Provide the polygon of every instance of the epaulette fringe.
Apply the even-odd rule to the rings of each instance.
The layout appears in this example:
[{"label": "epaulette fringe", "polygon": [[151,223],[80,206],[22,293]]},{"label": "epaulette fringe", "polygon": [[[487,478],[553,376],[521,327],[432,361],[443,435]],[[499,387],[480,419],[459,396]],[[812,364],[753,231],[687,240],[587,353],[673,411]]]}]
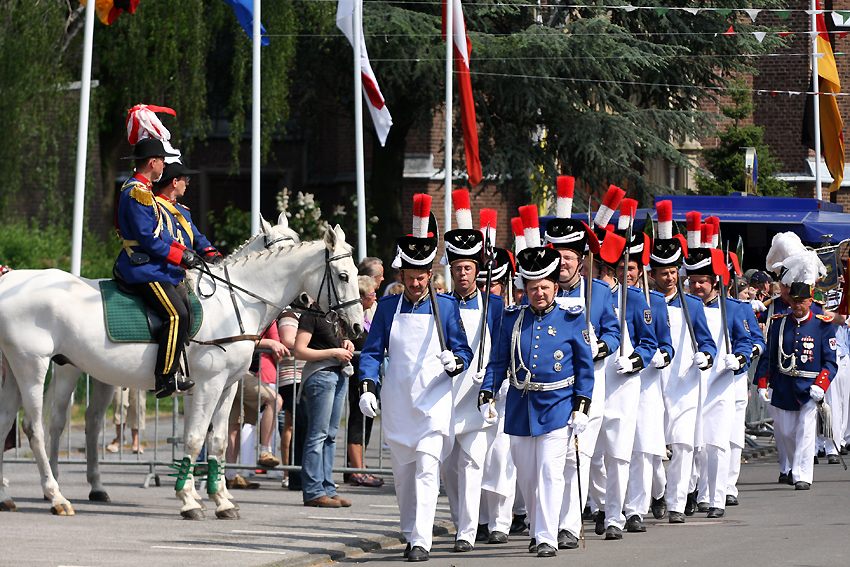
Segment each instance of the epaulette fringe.
[{"label": "epaulette fringe", "polygon": [[138,186],[131,189],[129,195],[142,205],[147,206],[152,206],[154,202],[154,198],[153,193],[142,188]]}]

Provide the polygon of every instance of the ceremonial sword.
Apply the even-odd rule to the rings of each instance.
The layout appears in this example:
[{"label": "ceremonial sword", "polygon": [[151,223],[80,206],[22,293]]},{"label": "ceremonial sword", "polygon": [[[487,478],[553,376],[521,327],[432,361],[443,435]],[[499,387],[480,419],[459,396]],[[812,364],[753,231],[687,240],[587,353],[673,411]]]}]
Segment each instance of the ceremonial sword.
[{"label": "ceremonial sword", "polygon": [[[589,257],[589,263],[587,271],[586,284],[586,304],[585,309],[586,313],[585,320],[589,334],[592,328],[591,319],[591,301],[593,277],[592,278],[593,262],[593,253],[588,245]],[[588,230],[592,231],[592,214],[591,210],[592,204],[592,198],[588,195]]]},{"label": "ceremonial sword", "polygon": [[720,306],[722,322],[722,330],[727,354],[732,354],[727,317],[727,306],[726,302],[727,290],[727,286],[724,282],[723,276],[720,274],[720,283],[721,295],[720,299],[721,301]]},{"label": "ceremonial sword", "polygon": [[687,305],[686,299],[681,281],[677,273],[676,283],[683,314],[691,340],[694,353],[698,352],[698,345],[689,312],[689,308]]},{"label": "ceremonial sword", "polygon": [[[626,323],[626,306],[628,286],[627,279],[631,240],[633,228],[633,218],[631,218],[628,226],[624,258],[624,264],[619,316],[620,322],[621,333],[625,334],[624,330]],[[624,354],[625,346],[625,340],[621,340],[619,350],[620,357],[627,356]]]},{"label": "ceremonial sword", "polygon": [[[435,321],[439,343],[440,343],[441,353],[447,351],[447,346],[438,305],[437,300],[437,296],[433,284],[433,278],[430,278],[428,284],[429,294],[431,302],[432,311]],[[431,211],[429,222],[429,231],[433,227],[433,234],[439,234],[438,224],[435,215]]]},{"label": "ceremonial sword", "polygon": [[485,288],[482,297],[482,318],[480,326],[477,371],[481,371],[484,363],[483,359],[485,350],[485,343],[487,327],[487,320],[489,304],[490,289],[492,282],[493,265],[494,255],[492,245],[489,241],[489,230],[490,226],[488,222],[485,233],[484,244],[484,255],[487,272]]}]

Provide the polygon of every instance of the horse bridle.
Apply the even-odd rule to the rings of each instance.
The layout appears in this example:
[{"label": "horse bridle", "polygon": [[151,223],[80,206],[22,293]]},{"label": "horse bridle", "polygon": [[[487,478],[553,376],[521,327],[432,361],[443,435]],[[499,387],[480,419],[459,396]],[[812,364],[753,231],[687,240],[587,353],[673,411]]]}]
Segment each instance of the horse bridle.
[{"label": "horse bridle", "polygon": [[[352,257],[352,253],[348,252],[331,257],[329,249],[326,248],[325,253],[326,258],[325,263],[325,271],[320,286],[317,299],[321,297],[326,281],[327,283],[327,300],[329,308],[328,313],[318,309],[314,310],[320,313],[327,318],[332,316],[335,321],[338,317],[337,311],[362,302],[362,299],[359,298],[343,302],[341,301],[335,284],[333,280],[330,268],[332,262],[345,258]],[[336,306],[331,304],[332,296],[333,293],[333,300],[337,302]]]}]

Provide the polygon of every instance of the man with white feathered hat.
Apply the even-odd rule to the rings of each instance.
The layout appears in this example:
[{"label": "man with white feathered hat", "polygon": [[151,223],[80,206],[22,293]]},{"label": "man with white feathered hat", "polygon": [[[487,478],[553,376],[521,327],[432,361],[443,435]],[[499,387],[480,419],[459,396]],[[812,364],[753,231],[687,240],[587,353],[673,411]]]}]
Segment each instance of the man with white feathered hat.
[{"label": "man with white feathered hat", "polygon": [[774,316],[767,336],[767,350],[759,361],[754,377],[761,399],[774,407],[774,432],[778,443],[783,443],[790,466],[789,481],[798,490],[808,490],[813,480],[818,403],[823,401],[825,393],[837,371],[835,327],[830,316],[816,315],[811,310],[813,286],[826,271],[816,252],[806,249],[796,234],[788,232],[775,235],[767,259],[768,268],[780,274],[781,283],[789,288],[789,313]]}]

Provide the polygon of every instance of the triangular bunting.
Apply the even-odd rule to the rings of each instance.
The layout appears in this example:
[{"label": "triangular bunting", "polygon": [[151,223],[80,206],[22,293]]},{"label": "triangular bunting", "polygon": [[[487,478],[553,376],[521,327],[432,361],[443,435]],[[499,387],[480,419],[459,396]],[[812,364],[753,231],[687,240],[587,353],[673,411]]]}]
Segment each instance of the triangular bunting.
[{"label": "triangular bunting", "polygon": [[775,10],[775,13],[782,19],[788,19],[790,16],[792,12],[789,10]]},{"label": "triangular bunting", "polygon": [[669,10],[669,8],[659,7],[654,7],[653,10],[655,10],[659,15],[663,15],[667,13]]},{"label": "triangular bunting", "polygon": [[760,9],[744,9],[744,10],[749,16],[754,23],[756,19],[756,18],[760,12],[762,10]]},{"label": "triangular bunting", "polygon": [[792,35],[793,32],[778,32],[778,35],[782,37],[787,37],[791,35]]},{"label": "triangular bunting", "polygon": [[638,8],[634,6],[629,5],[621,7],[627,12],[631,12],[637,10]]},{"label": "triangular bunting", "polygon": [[716,12],[721,15],[726,16],[730,14],[731,13],[731,9],[715,9]]},{"label": "triangular bunting", "polygon": [[681,8],[685,11],[693,15],[697,15],[699,13],[700,9],[701,8]]},{"label": "triangular bunting", "polygon": [[766,35],[766,32],[762,31],[756,31],[758,32],[753,32],[753,34],[759,43],[762,43]]},{"label": "triangular bunting", "polygon": [[735,35],[735,33],[732,25],[730,25],[729,29],[721,35]]}]

